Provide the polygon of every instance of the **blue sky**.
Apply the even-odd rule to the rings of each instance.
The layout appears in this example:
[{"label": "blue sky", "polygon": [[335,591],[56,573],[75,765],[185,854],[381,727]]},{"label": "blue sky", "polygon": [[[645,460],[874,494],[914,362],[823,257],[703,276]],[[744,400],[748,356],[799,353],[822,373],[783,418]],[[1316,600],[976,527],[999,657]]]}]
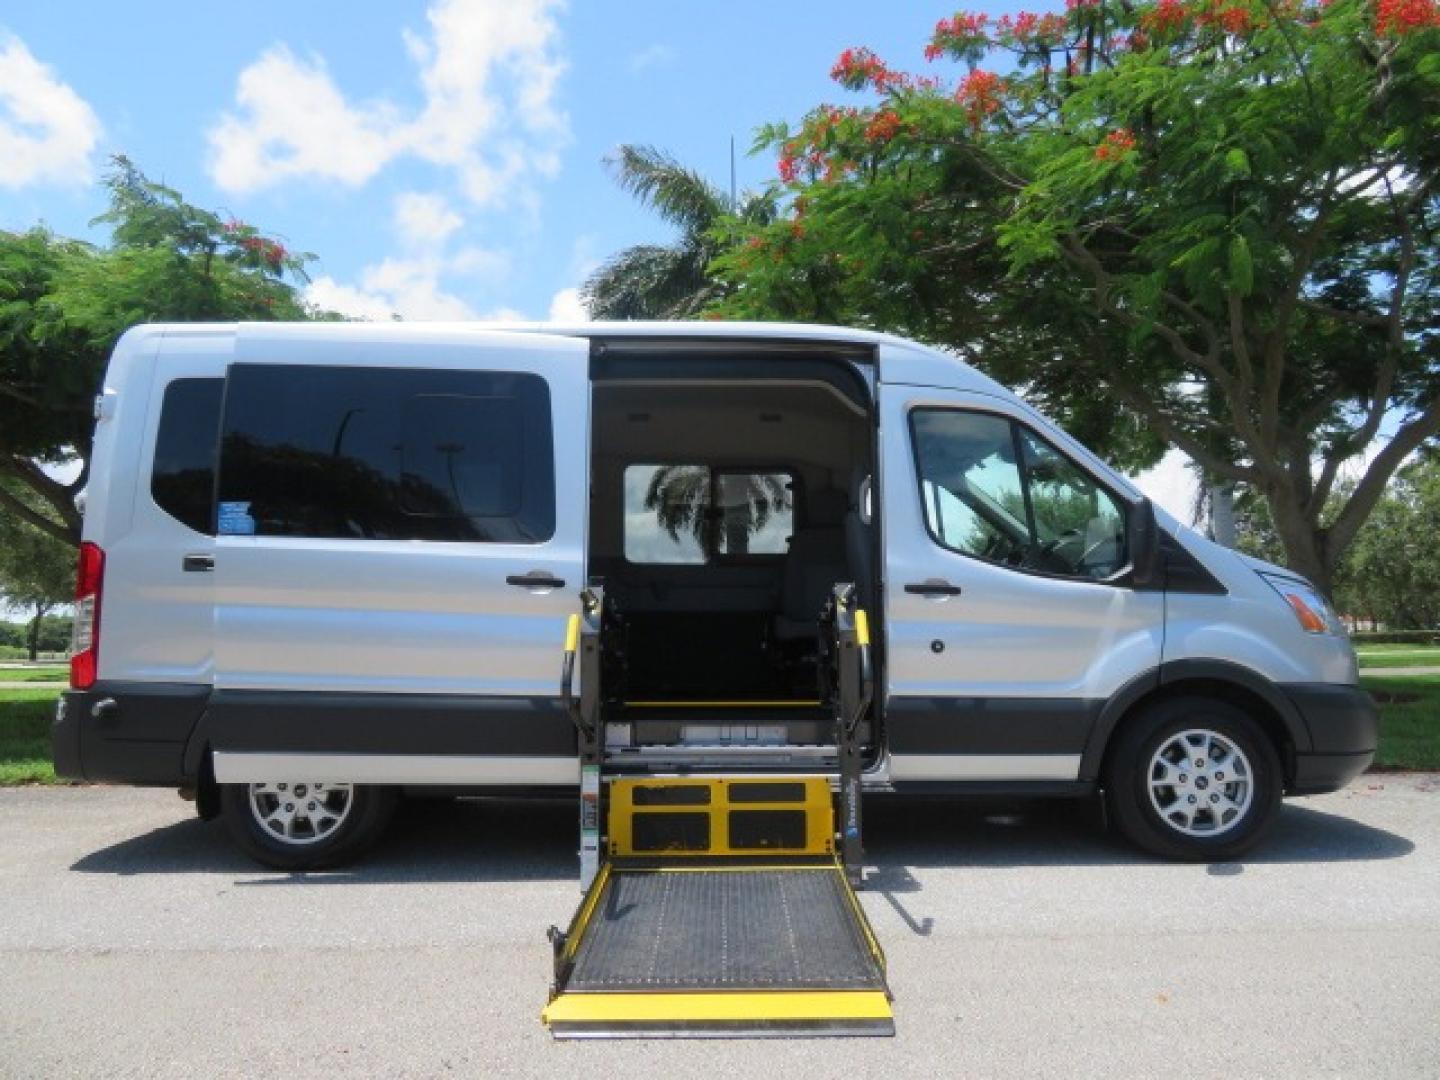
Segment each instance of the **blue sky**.
[{"label": "blue sky", "polygon": [[[201,206],[221,209],[320,256],[312,269],[312,299],[328,308],[371,318],[580,318],[575,288],[602,258],[629,245],[668,238],[668,229],[617,189],[601,163],[620,143],[653,143],[722,184],[728,183],[730,138],[736,138],[739,187],[762,187],[774,174],[773,157],[746,155],[756,127],[768,121],[797,118],[819,102],[850,99],[827,75],[843,48],[868,44],[895,66],[922,70],[924,46],[937,19],[954,11],[943,3],[784,2],[711,4],[682,0],[412,0],[387,4],[332,0],[251,0],[243,5],[144,1],[132,5],[19,0],[0,11],[0,228],[20,229],[42,221],[59,233],[102,240],[87,223],[105,207],[99,180],[109,154],[121,152]],[[1140,481],[1163,506],[1188,519],[1193,486],[1179,454]],[[999,14],[1017,5],[988,3],[968,7]]]},{"label": "blue sky", "polygon": [[[156,2],[116,5],[54,1],[13,4],[0,14],[0,145],[27,138],[16,157],[35,164],[0,177],[0,226],[14,229],[42,220],[61,233],[94,237],[87,223],[104,205],[96,180],[109,153],[122,152],[200,205],[221,208],[317,255],[315,298],[358,314],[383,315],[387,307],[411,318],[502,315],[542,318],[573,303],[568,293],[600,259],[628,244],[665,237],[666,228],[615,187],[601,161],[619,143],[661,146],[723,184],[728,182],[730,137],[737,139],[740,186],[760,186],[773,175],[773,159],[745,155],[757,126],[848,95],[827,78],[835,57],[846,47],[866,43],[897,64],[919,68],[929,29],[950,10],[941,4],[617,2],[525,0],[444,0],[361,4],[317,0],[216,5]],[[39,120],[18,110],[45,108]]]}]

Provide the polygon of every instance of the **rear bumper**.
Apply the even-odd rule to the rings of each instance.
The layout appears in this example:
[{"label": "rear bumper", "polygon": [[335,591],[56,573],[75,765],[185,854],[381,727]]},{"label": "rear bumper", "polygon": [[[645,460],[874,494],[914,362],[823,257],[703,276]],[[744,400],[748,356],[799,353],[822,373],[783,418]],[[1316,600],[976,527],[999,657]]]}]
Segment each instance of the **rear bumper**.
[{"label": "rear bumper", "polygon": [[52,725],[52,750],[56,774],[67,779],[115,782],[146,786],[183,786],[195,778],[185,776],[184,755],[186,743],[209,698],[209,687],[184,684],[98,683],[92,690],[62,693]]},{"label": "rear bumper", "polygon": [[1300,715],[1310,735],[1310,750],[1296,753],[1295,775],[1289,791],[1293,794],[1315,794],[1339,790],[1371,765],[1378,743],[1378,712],[1370,695],[1360,687],[1338,684],[1292,684],[1281,687]]}]

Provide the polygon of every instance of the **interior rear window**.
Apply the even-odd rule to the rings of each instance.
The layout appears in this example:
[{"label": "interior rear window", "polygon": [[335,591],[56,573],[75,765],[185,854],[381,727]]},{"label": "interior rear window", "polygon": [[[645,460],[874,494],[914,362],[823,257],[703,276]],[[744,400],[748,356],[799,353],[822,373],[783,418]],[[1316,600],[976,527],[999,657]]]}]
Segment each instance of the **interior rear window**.
[{"label": "interior rear window", "polygon": [[151,494],[156,504],[168,514],[197,532],[213,533],[214,472],[224,380],[219,378],[181,378],[169,383],[163,397],[151,474]]},{"label": "interior rear window", "polygon": [[674,464],[637,464],[626,467],[624,479],[624,552],[631,563],[702,564],[716,559],[784,555],[793,529],[793,476],[783,471],[721,470],[702,465]]},{"label": "interior rear window", "polygon": [[533,374],[452,370],[240,364],[231,366],[223,423],[218,515],[220,533],[368,539],[540,543],[554,535],[555,506],[550,401],[545,379]]}]

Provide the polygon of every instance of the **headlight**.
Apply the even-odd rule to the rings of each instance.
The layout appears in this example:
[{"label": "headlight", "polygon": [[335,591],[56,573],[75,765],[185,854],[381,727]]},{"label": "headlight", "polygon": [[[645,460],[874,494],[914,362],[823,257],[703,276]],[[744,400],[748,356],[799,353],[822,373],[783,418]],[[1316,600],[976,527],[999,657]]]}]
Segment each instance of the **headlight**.
[{"label": "headlight", "polygon": [[1343,634],[1344,630],[1337,615],[1319,592],[1308,583],[1297,579],[1278,575],[1261,573],[1260,575],[1289,606],[1305,632],[1315,634]]}]

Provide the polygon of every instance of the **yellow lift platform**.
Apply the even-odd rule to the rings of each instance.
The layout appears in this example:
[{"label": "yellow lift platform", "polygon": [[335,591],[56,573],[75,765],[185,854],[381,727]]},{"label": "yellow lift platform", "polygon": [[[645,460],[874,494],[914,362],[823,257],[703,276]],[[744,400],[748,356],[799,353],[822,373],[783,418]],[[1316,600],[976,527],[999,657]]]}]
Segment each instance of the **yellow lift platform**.
[{"label": "yellow lift platform", "polygon": [[[599,685],[603,593],[594,587],[586,592],[586,618],[573,621],[567,640],[564,691],[580,733],[582,763],[581,860],[584,899],[566,931],[551,928],[555,981],[541,1019],[556,1038],[681,1037],[788,1037],[891,1035],[895,1032],[883,953],[853,889],[860,879],[859,755],[854,746],[855,726],[869,704],[869,643],[864,611],[847,608],[848,592],[829,608],[831,678],[822,688],[834,702],[840,767],[837,793],[825,775],[605,776]],[[570,694],[578,654],[582,674],[579,700]]]}]

